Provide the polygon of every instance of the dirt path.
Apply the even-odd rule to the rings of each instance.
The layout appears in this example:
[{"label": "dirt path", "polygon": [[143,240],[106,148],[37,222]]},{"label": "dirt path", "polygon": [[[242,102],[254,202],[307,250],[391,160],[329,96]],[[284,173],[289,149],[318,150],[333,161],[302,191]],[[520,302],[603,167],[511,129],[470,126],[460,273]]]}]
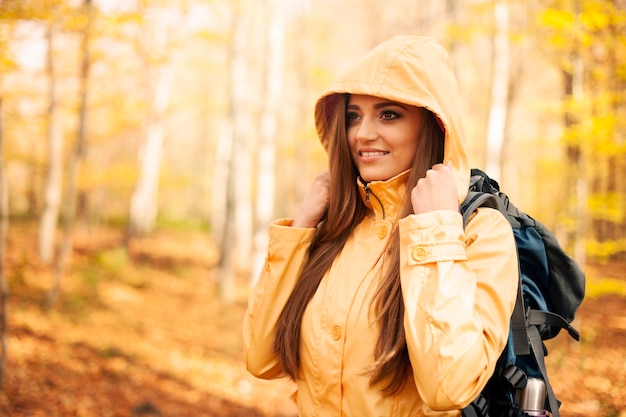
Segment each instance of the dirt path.
[{"label": "dirt path", "polygon": [[[276,416],[295,417],[294,407],[287,398],[292,388],[287,381],[271,382],[257,380],[245,372],[241,355],[241,322],[245,306],[245,293],[237,304],[226,306],[218,301],[209,271],[214,261],[209,242],[201,236],[177,235],[158,235],[138,243],[134,253],[135,262],[129,262],[115,244],[119,235],[104,233],[77,241],[77,254],[73,260],[71,274],[64,279],[62,301],[54,310],[44,312],[39,304],[52,278],[48,269],[34,263],[34,229],[27,229],[12,235],[8,274],[11,293],[9,305],[9,351],[4,391],[0,392],[0,416],[13,417],[99,417]],[[626,290],[625,268],[607,266],[594,269],[594,276],[609,277],[618,290],[594,292],[598,295],[584,301],[575,324],[582,334],[582,343],[570,343],[565,335],[549,343],[548,365],[557,396],[563,401],[562,417],[626,417]]]}]

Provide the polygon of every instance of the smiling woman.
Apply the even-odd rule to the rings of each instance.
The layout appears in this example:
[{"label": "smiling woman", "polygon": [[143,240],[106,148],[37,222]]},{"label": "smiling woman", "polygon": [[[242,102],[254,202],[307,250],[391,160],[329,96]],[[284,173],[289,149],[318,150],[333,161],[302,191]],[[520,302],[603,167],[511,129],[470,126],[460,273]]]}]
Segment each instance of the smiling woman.
[{"label": "smiling woman", "polygon": [[464,230],[459,207],[469,187],[469,172],[455,80],[443,48],[428,38],[412,36],[394,38],[373,49],[339,77],[319,99],[315,109],[317,131],[329,157],[328,171],[318,175],[294,218],[276,220],[271,224],[267,262],[251,295],[244,323],[244,350],[248,370],[257,377],[271,379],[287,375],[296,383],[297,391],[292,395],[301,416],[461,416],[461,410],[482,391],[506,343],[517,286],[518,265],[510,223],[496,209],[480,208]]}]

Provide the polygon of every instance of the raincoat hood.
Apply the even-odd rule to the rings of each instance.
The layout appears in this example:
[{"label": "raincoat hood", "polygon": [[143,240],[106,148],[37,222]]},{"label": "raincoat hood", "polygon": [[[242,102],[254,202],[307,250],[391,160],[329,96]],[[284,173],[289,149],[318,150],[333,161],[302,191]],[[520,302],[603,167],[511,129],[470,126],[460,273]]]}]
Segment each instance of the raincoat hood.
[{"label": "raincoat hood", "polygon": [[444,48],[429,38],[417,36],[399,36],[383,42],[358,60],[332,83],[317,101],[315,108],[316,129],[323,146],[327,149],[326,134],[330,126],[331,116],[335,109],[337,94],[345,93],[376,96],[398,102],[428,109],[436,115],[445,134],[444,162],[452,162],[460,201],[464,200],[468,189],[470,173],[465,146],[465,139],[459,106],[460,102],[456,80]]}]

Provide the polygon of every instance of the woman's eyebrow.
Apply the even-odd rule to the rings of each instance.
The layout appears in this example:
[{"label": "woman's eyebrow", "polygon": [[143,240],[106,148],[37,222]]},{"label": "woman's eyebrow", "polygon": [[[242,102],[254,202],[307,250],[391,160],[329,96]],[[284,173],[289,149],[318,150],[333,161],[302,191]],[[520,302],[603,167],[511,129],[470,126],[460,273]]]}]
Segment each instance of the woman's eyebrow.
[{"label": "woman's eyebrow", "polygon": [[[402,103],[397,102],[393,101],[383,101],[385,102],[380,102],[375,104],[374,107],[376,109],[385,108],[383,107],[397,106],[402,108],[406,108],[406,106]],[[346,107],[349,109],[359,109],[360,107],[359,105],[355,104],[350,104]]]},{"label": "woman's eyebrow", "polygon": [[398,102],[392,101],[386,101],[384,102],[376,103],[374,106],[374,108],[378,109],[391,106],[397,106],[402,108],[406,108],[407,107],[403,104]]}]

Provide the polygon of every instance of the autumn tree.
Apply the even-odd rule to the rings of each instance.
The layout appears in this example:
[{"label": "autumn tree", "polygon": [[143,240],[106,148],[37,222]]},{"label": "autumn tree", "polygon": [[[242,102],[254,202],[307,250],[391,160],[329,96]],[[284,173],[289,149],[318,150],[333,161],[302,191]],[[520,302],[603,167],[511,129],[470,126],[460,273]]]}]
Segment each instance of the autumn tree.
[{"label": "autumn tree", "polygon": [[0,390],[2,390],[5,372],[8,351],[7,338],[8,316],[8,303],[7,301],[9,294],[5,269],[6,248],[7,250],[6,239],[9,222],[9,208],[8,201],[9,197],[8,184],[4,163],[4,147],[3,124],[3,110],[1,92],[0,90]]},{"label": "autumn tree", "polygon": [[55,36],[59,26],[58,17],[62,15],[59,4],[52,4],[49,9],[50,13],[46,31],[47,45],[46,71],[48,80],[48,98],[47,121],[47,169],[43,193],[43,205],[39,225],[39,239],[38,243],[39,255],[44,264],[50,263],[53,259],[55,244],[55,238],[61,207],[64,162],[63,153],[63,132],[60,111],[58,80],[55,65]]},{"label": "autumn tree", "polygon": [[56,263],[53,283],[46,296],[45,306],[50,307],[56,302],[60,289],[60,283],[73,249],[72,235],[75,221],[78,190],[78,180],[81,167],[87,151],[87,124],[89,80],[90,68],[92,62],[90,54],[90,37],[94,11],[92,0],[85,0],[83,4],[84,24],[82,32],[82,41],[80,46],[81,58],[79,76],[79,92],[78,125],[74,147],[68,164],[67,183],[65,190],[65,197],[63,203],[62,236],[58,259]]},{"label": "autumn tree", "polygon": [[625,101],[624,88],[626,77],[621,69],[626,65],[625,40],[616,33],[624,33],[626,17],[623,1],[598,1],[574,0],[573,2],[553,1],[542,15],[542,23],[550,41],[549,49],[555,58],[563,73],[564,114],[564,131],[563,138],[567,169],[564,181],[566,209],[562,222],[568,233],[567,247],[575,254],[580,263],[584,263],[586,256],[599,260],[618,259],[623,257],[626,252],[626,242],[623,237],[626,230],[624,173],[624,123]]},{"label": "autumn tree", "polygon": [[10,222],[9,203],[9,183],[6,166],[6,153],[5,138],[7,137],[5,127],[5,102],[4,97],[5,93],[4,76],[8,68],[14,67],[13,57],[9,57],[8,46],[10,41],[6,35],[8,26],[12,26],[13,21],[19,20],[24,14],[21,5],[11,2],[0,1],[0,23],[4,23],[0,27],[0,391],[3,391],[8,353],[8,319],[9,313],[8,306],[9,290],[7,278],[6,260],[7,256],[7,236]]},{"label": "autumn tree", "polygon": [[259,144],[257,152],[256,172],[256,190],[254,246],[251,274],[251,282],[255,280],[264,263],[268,238],[268,226],[274,214],[275,184],[275,162],[280,104],[283,100],[282,87],[284,76],[285,32],[283,10],[278,0],[265,0],[266,36],[265,34],[266,56],[265,64],[262,70],[264,81],[261,96],[263,102],[261,115]]},{"label": "autumn tree", "polygon": [[226,195],[223,211],[224,226],[220,244],[220,255],[218,284],[220,289],[220,297],[227,302],[233,301],[236,294],[236,274],[241,265],[245,265],[251,253],[252,227],[252,157],[251,148],[253,143],[254,123],[252,116],[253,85],[249,62],[249,45],[251,41],[252,13],[240,3],[234,10],[231,40],[228,56],[229,79],[228,110],[227,119],[231,144],[226,175],[225,189]]},{"label": "autumn tree", "polygon": [[[2,85],[2,74],[4,67],[3,63],[6,58],[4,53],[0,53],[0,392],[3,386],[7,357],[8,353],[7,346],[7,341],[8,311],[7,307],[8,289],[5,271],[6,245],[6,236],[8,225],[8,182],[6,178],[4,163],[4,137]],[[6,39],[0,35],[0,51],[6,51]],[[0,18],[3,18],[6,12],[4,5],[0,1]]]},{"label": "autumn tree", "polygon": [[175,43],[174,35],[178,28],[179,21],[175,20],[166,5],[149,7],[146,2],[140,2],[141,10],[138,11],[143,23],[137,43],[138,54],[141,59],[145,73],[143,88],[146,106],[145,121],[142,131],[144,139],[139,151],[138,158],[139,175],[130,202],[127,238],[144,235],[152,231],[156,222],[158,211],[158,195],[164,138],[164,124],[173,84],[174,68],[170,56]]},{"label": "autumn tree", "polygon": [[[584,26],[584,32],[594,40],[584,49],[589,52],[583,57],[586,61],[585,82],[588,86],[585,90],[589,97],[589,119],[580,124],[584,137],[583,145],[586,152],[581,155],[587,164],[593,164],[591,169],[587,168],[587,185],[586,206],[578,212],[589,219],[587,245],[579,250],[600,261],[626,260],[626,184],[624,180],[626,173],[625,155],[626,127],[626,74],[623,70],[626,66],[626,40],[622,35],[626,30],[626,2],[617,0],[609,0],[598,2],[584,2],[581,9],[581,22]],[[581,42],[585,42],[584,36]]]},{"label": "autumn tree", "polygon": [[488,174],[498,181],[502,179],[503,149],[505,143],[507,116],[508,112],[509,76],[509,9],[508,0],[495,0],[493,5],[494,31],[492,41],[492,61],[493,59],[490,105],[487,132],[487,163],[486,167]]}]

